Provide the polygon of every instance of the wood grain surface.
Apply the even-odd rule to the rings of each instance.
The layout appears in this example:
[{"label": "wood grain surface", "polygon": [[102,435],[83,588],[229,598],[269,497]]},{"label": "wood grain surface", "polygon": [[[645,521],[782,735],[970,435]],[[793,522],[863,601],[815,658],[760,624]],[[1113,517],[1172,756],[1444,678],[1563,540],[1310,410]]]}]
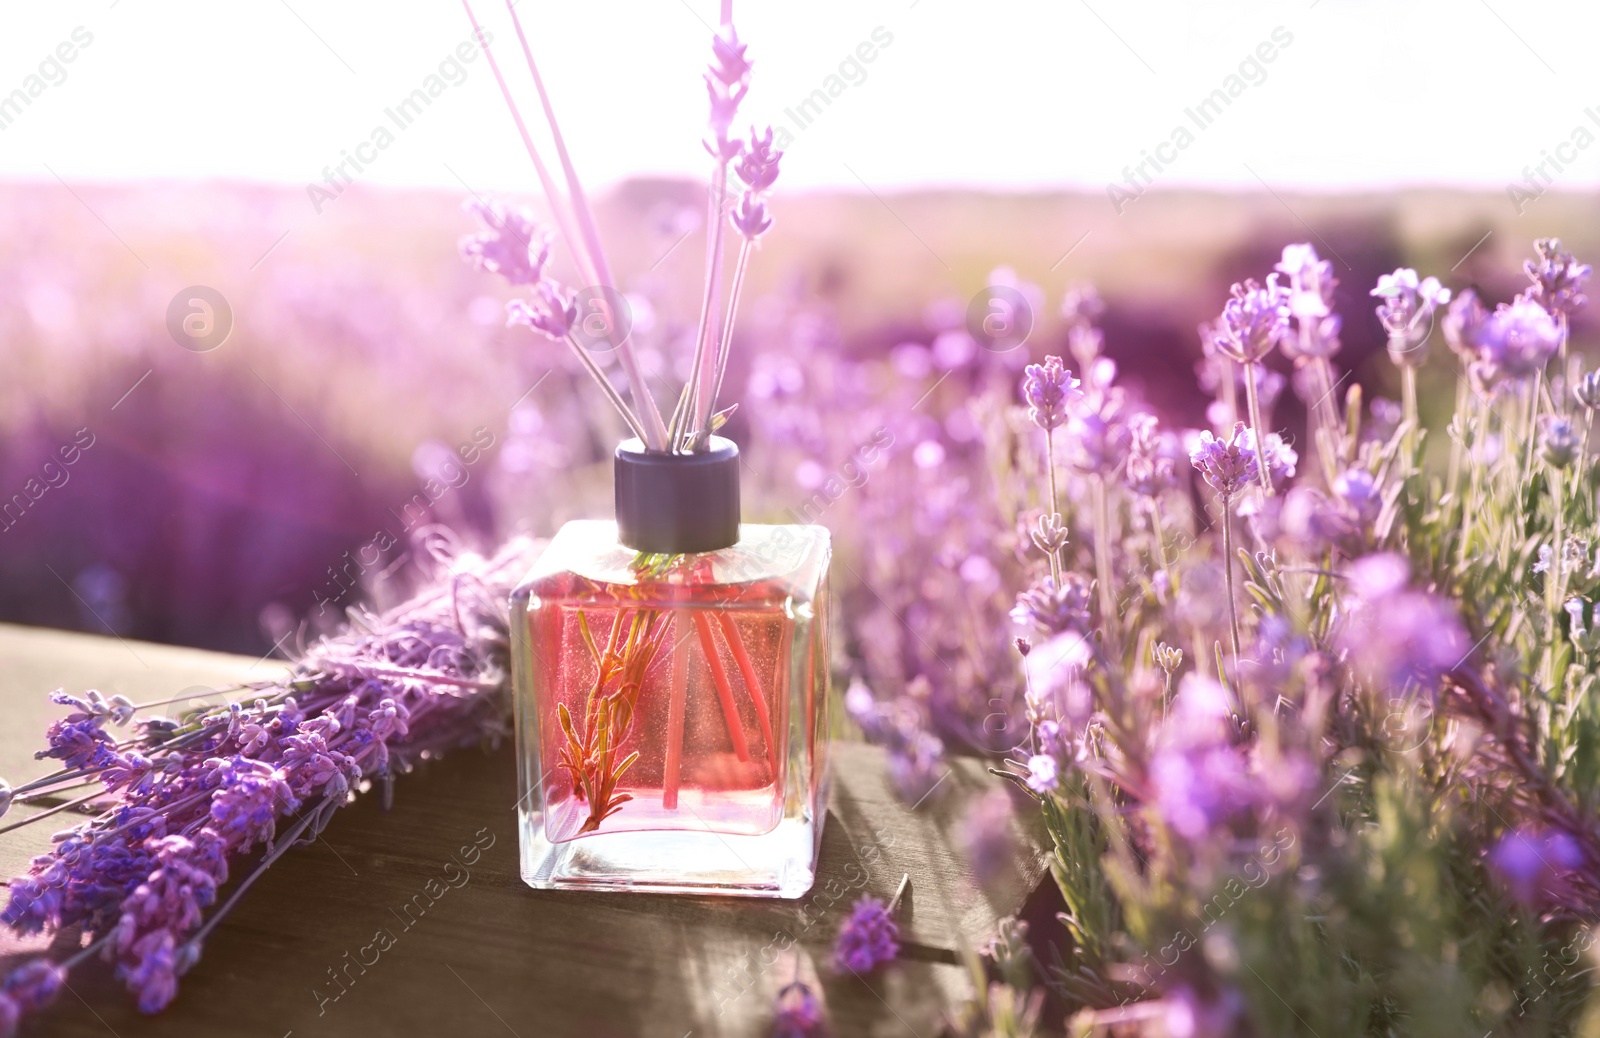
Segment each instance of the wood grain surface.
[{"label": "wood grain surface", "polygon": [[[202,961],[183,979],[179,997],[163,1015],[141,1016],[104,963],[94,961],[73,974],[70,993],[24,1028],[23,1035],[103,1036],[186,1034],[264,1038],[409,1035],[622,1036],[765,1035],[775,992],[797,974],[818,989],[834,1034],[935,1038],[946,1010],[972,990],[955,953],[992,938],[997,919],[1017,909],[1044,870],[1042,853],[1021,854],[1016,868],[984,887],[975,880],[952,835],[970,799],[1000,784],[976,760],[958,761],[915,811],[899,801],[889,788],[882,751],[857,744],[835,746],[833,787],[818,883],[804,899],[789,901],[532,891],[517,876],[514,749],[458,753],[399,780],[392,811],[367,796],[339,813],[319,841],[294,850],[260,879],[207,942]],[[186,694],[203,699],[231,681],[267,679],[282,663],[0,624],[0,773],[14,784],[44,770],[32,757],[48,721],[63,712],[44,698],[53,687],[121,692],[140,702]],[[866,893],[890,898],[904,873],[912,880],[899,914],[904,948],[901,962],[863,978],[837,974],[828,963],[833,938],[852,901]],[[16,876],[59,826],[54,819],[0,837],[0,875]],[[0,933],[0,968],[44,943]],[[1014,822],[1019,847],[1039,847],[1039,837],[1018,810]],[[78,946],[78,934],[57,937],[61,953]]]}]

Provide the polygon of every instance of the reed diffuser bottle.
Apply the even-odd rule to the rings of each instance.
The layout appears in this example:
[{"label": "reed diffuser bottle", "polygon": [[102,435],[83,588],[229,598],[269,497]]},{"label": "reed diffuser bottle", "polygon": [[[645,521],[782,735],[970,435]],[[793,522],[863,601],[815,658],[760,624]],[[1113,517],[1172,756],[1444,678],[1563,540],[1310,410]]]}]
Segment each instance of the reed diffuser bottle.
[{"label": "reed diffuser bottle", "polygon": [[615,459],[616,521],[578,521],[565,524],[513,597],[514,684],[521,779],[522,876],[538,888],[622,889],[797,897],[811,887],[825,804],[828,671],[826,582],[830,543],[823,527],[739,525],[738,447],[715,437],[706,451],[684,454],[650,452],[636,439],[620,445]]},{"label": "reed diffuser bottle", "polygon": [[[559,284],[547,270],[553,240],[520,208],[477,200],[472,206],[488,227],[461,244],[467,260],[528,292],[508,305],[510,319],[571,350],[633,433],[615,452],[615,521],[578,521],[563,526],[511,600],[513,675],[522,796],[519,804],[522,878],[535,888],[622,889],[798,898],[813,882],[826,801],[828,533],[820,527],[740,525],[739,450],[716,434],[733,409],[717,410],[742,284],[757,242],[772,226],[766,205],[781,159],[771,127],[741,140],[728,132],[749,86],[751,66],[732,24],[731,0],[725,0],[707,74],[710,102],[706,148],[713,160],[706,224],[707,271],[689,377],[668,422],[655,405],[631,340],[627,298],[619,293],[514,5],[507,7],[566,181],[564,194],[539,153],[490,43],[467,2],[467,11],[544,189],[548,205],[587,289],[579,294]],[[626,398],[599,362],[613,352],[626,383]],[[731,271],[723,256],[735,238],[739,247]]]}]

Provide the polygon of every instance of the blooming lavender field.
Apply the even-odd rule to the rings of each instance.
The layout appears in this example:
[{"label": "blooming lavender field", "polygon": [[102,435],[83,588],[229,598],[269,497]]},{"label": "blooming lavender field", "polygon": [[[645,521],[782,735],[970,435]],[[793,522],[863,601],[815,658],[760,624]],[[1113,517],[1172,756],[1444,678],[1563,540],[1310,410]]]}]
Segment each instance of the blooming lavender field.
[{"label": "blooming lavender field", "polygon": [[[4,188],[4,340],[9,369],[0,416],[0,490],[5,497],[0,618],[260,654],[299,621],[326,622],[380,577],[423,512],[490,540],[518,528],[541,535],[605,502],[607,448],[621,428],[573,395],[580,366],[526,330],[504,328],[501,293],[461,264],[449,244],[475,227],[457,195],[350,190],[314,220],[294,190],[213,185],[95,187],[43,185]],[[851,470],[858,450],[884,457],[871,471],[918,472],[912,453],[929,434],[957,462],[973,439],[968,388],[985,365],[1014,372],[1067,343],[1057,301],[1066,287],[1092,282],[1106,300],[1106,350],[1146,406],[1186,427],[1202,426],[1207,398],[1192,374],[1201,352],[1195,325],[1212,317],[1230,282],[1261,266],[1305,228],[1273,197],[1154,193],[1113,220],[1103,198],[1087,195],[991,195],[952,192],[897,195],[889,207],[867,196],[790,193],[773,203],[783,227],[752,262],[733,380],[759,395],[805,399],[817,435],[752,452],[755,518],[791,511],[845,522],[853,495],[822,484]],[[1562,233],[1581,252],[1584,205],[1559,195],[1542,200],[1537,223],[1513,216],[1499,196],[1410,194],[1389,198],[1305,197],[1290,202],[1337,252],[1346,283],[1368,282],[1402,262],[1453,270],[1450,280],[1504,299],[1514,292],[1515,256],[1536,233]],[[692,330],[701,234],[700,189],[686,182],[625,183],[598,206],[649,362],[661,372]],[[969,309],[1009,269],[1033,312],[1026,341],[1000,355],[968,346]],[[200,354],[178,346],[167,324],[168,304],[185,285],[211,285],[229,302],[232,326],[222,346]],[[1397,397],[1395,374],[1379,361],[1384,331],[1364,305],[1349,314],[1343,359],[1352,380]],[[1449,375],[1436,364],[1422,372],[1426,408],[1450,399]],[[1301,405],[1289,394],[1282,417],[1296,436],[1303,432]],[[902,409],[947,372],[955,377],[909,415]],[[739,437],[749,436],[752,406],[732,420]],[[883,427],[896,446],[876,451],[872,430]],[[472,463],[437,471],[465,446]],[[837,437],[838,416],[866,426]],[[897,406],[886,386],[910,395]]]}]

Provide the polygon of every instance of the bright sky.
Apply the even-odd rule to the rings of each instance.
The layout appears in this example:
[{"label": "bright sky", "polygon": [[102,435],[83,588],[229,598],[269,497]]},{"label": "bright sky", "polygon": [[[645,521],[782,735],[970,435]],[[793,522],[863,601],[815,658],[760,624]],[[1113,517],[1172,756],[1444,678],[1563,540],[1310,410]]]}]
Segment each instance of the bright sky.
[{"label": "bright sky", "polygon": [[[1530,3],[1507,0],[1321,0],[1291,3],[1179,0],[892,0],[742,1],[734,13],[757,67],[745,118],[789,126],[794,136],[783,174],[788,185],[889,189],[928,184],[1105,187],[1147,151],[1176,157],[1159,175],[1159,183],[1289,187],[1456,183],[1503,188],[1549,154],[1574,160],[1545,168],[1564,189],[1600,184],[1600,86],[1591,73],[1600,6],[1589,0]],[[0,94],[50,80],[0,132],[0,176],[78,180],[149,177],[230,177],[308,184],[390,121],[384,111],[424,83],[471,33],[458,0],[227,0],[8,3],[0,36]],[[597,189],[633,173],[703,174],[704,66],[717,0],[521,0],[519,7],[584,179]],[[534,190],[531,169],[481,57],[359,174],[364,183]],[[506,66],[521,67],[502,0],[475,0]],[[1203,131],[1184,112],[1231,81],[1237,96]],[[829,85],[838,96],[802,130],[785,110]],[[46,59],[65,43],[74,56],[63,79]],[[1182,124],[1194,140],[1156,152]],[[1264,44],[1274,60],[1239,69]],[[849,64],[864,44],[874,60]],[[1580,126],[1596,136],[1571,145]]]}]

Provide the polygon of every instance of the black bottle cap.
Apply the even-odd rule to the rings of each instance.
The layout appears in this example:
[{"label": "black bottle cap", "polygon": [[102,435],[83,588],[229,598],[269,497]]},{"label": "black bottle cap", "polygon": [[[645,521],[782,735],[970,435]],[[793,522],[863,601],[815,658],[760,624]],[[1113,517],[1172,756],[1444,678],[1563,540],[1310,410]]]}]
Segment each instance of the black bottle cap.
[{"label": "black bottle cap", "polygon": [[713,435],[708,450],[685,454],[649,451],[637,437],[618,445],[614,458],[615,508],[620,543],[637,551],[665,554],[683,554],[715,551],[735,545],[740,537],[739,450],[733,442]]}]

